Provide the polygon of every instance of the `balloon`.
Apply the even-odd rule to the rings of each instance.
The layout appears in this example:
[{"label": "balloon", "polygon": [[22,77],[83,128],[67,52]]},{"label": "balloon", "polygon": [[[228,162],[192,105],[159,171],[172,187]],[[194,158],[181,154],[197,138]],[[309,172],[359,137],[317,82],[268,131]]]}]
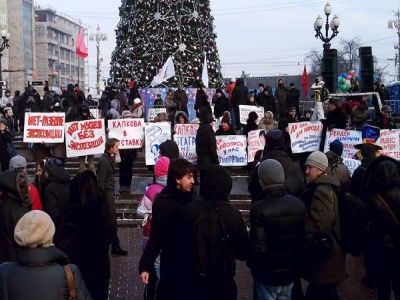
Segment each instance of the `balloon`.
[{"label": "balloon", "polygon": [[352,87],[351,86],[351,83],[349,79],[348,78],[345,82],[345,86],[348,88]]},{"label": "balloon", "polygon": [[342,92],[346,92],[347,90],[347,89],[346,85],[341,85],[341,90]]},{"label": "balloon", "polygon": [[345,82],[345,78],[341,77],[341,81],[340,79],[341,84],[344,84]]},{"label": "balloon", "polygon": [[347,74],[348,73],[344,72],[340,74],[342,75],[341,76],[345,78],[347,75]]},{"label": "balloon", "polygon": [[346,76],[346,79],[349,79],[353,77],[351,76],[353,75],[349,74]]}]

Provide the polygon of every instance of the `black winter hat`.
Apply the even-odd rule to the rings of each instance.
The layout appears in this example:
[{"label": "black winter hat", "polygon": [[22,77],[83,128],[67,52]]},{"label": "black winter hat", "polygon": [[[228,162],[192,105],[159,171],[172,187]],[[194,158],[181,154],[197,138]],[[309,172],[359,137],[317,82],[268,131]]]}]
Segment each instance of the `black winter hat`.
[{"label": "black winter hat", "polygon": [[284,145],[284,139],[282,131],[278,129],[272,129],[266,132],[266,143],[264,149],[264,153],[265,153],[272,150],[282,150]]},{"label": "black winter hat", "polygon": [[171,160],[177,158],[179,158],[179,149],[177,145],[174,141],[170,140],[167,140],[160,144],[159,150],[160,156],[165,156],[169,158]]},{"label": "black winter hat", "polygon": [[223,167],[219,165],[212,165],[205,175],[201,178],[200,189],[200,195],[204,200],[209,201],[218,201],[216,200],[228,201],[228,198],[231,192],[232,186],[232,179],[229,171]]},{"label": "black winter hat", "polygon": [[258,118],[258,116],[256,112],[253,111],[249,113],[248,118],[248,119],[251,123],[256,121]]}]

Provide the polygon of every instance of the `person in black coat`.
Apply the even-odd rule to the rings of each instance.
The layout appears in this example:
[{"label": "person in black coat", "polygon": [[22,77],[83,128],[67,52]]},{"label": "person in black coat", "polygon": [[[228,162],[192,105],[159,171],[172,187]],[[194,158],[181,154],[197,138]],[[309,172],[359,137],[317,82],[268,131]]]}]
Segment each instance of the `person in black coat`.
[{"label": "person in black coat", "polygon": [[170,300],[184,300],[193,298],[192,282],[190,276],[191,272],[191,254],[192,247],[190,230],[185,225],[185,220],[183,212],[185,206],[193,200],[195,195],[193,191],[194,177],[194,166],[185,159],[179,158],[172,161],[169,166],[167,180],[167,185],[155,199],[152,208],[152,223],[150,237],[140,260],[139,267],[139,274],[144,284],[149,284],[149,280],[150,276],[155,276],[154,263],[159,254],[160,256],[160,273],[161,277],[157,289],[157,299]]},{"label": "person in black coat", "polygon": [[217,119],[218,118],[222,117],[224,112],[226,111],[230,112],[231,110],[230,102],[223,92],[221,88],[217,88],[219,89],[216,89],[216,93],[213,98],[214,110],[214,115]]},{"label": "person in black coat", "polygon": [[339,106],[338,100],[334,98],[332,98],[328,101],[329,105],[328,103],[329,112],[327,113],[327,117],[324,121],[323,119],[324,129],[330,130],[334,128],[339,129],[345,129],[347,124],[347,120],[345,115],[342,110]]},{"label": "person in black coat", "polygon": [[19,110],[19,104],[21,96],[19,90],[16,90],[13,99],[13,104],[12,109],[14,117],[14,130],[18,132],[19,132],[20,129],[19,122],[18,123],[20,116],[21,112]]},{"label": "person in black coat", "polygon": [[69,299],[70,297],[67,277],[65,267],[67,264],[72,273],[74,286],[77,300],[91,300],[92,298],[86,287],[79,270],[76,265],[69,265],[68,258],[58,249],[53,244],[53,236],[55,232],[55,227],[50,217],[44,211],[34,210],[27,213],[20,219],[16,225],[14,233],[14,238],[17,245],[17,261],[4,263],[0,267],[0,298],[10,300],[46,299],[59,300]]},{"label": "person in black coat", "polygon": [[[206,280],[197,274],[196,263],[196,253],[202,250],[198,249],[192,250],[192,262],[188,264],[193,267],[193,290],[191,299],[200,300],[206,299],[211,300],[233,300],[237,298],[237,291],[234,279],[236,267],[235,259],[242,260],[246,260],[248,256],[249,242],[246,229],[243,218],[239,211],[231,207],[229,203],[229,197],[232,187],[232,179],[230,173],[224,168],[218,165],[213,165],[207,172],[200,185],[200,199],[187,205],[184,210],[185,217],[193,239],[192,244],[195,244],[196,234],[196,224],[203,213],[208,211],[207,208],[217,209],[221,220],[229,237],[230,257],[226,262],[228,266],[225,271],[214,280]],[[219,242],[208,240],[206,247]]]},{"label": "person in black coat", "polygon": [[[64,214],[64,210],[69,201],[70,189],[70,184],[71,180],[70,175],[66,169],[63,163],[60,159],[54,158],[50,158],[47,162],[44,169],[46,180],[46,187],[44,192],[44,196],[43,203],[44,209],[50,216],[55,224],[57,229],[61,223]],[[56,237],[58,237],[58,231]]]},{"label": "person in black coat", "polygon": [[9,153],[8,150],[8,144],[13,142],[12,141],[12,134],[8,127],[7,126],[7,120],[3,118],[1,119],[0,120],[0,157],[1,171],[3,172],[8,170],[9,168],[9,162],[11,158]]},{"label": "person in black coat", "polygon": [[197,91],[196,96],[196,100],[194,106],[194,108],[196,112],[196,117],[200,119],[203,115],[208,114],[212,114],[212,112],[210,104],[208,101],[208,96],[205,91],[204,92],[203,86],[200,86]]},{"label": "person in black coat", "polygon": [[108,285],[110,277],[110,261],[108,252],[112,236],[112,218],[104,196],[99,188],[96,176],[90,171],[86,171],[75,176],[72,180],[69,201],[65,209],[65,215],[60,230],[58,247],[67,254],[71,262],[78,266],[86,285],[94,300],[106,300],[108,297]]},{"label": "person in black coat", "polygon": [[243,134],[246,136],[247,136],[249,132],[254,130],[258,130],[258,123],[257,125],[258,116],[256,112],[253,111],[249,113],[248,118],[246,122],[247,123],[243,130]]},{"label": "person in black coat", "polygon": [[215,133],[212,127],[213,120],[212,116],[208,114],[203,116],[199,127],[196,136],[196,144],[197,162],[197,166],[200,172],[200,176],[202,179],[206,171],[210,169],[211,165],[215,164],[218,165],[219,161],[217,153]]},{"label": "person in black coat", "polygon": [[224,115],[221,120],[221,124],[215,134],[216,136],[223,135],[236,135],[235,131],[233,130],[229,116],[230,115]]},{"label": "person in black coat", "polygon": [[21,189],[17,190],[17,182],[18,178],[22,178],[20,173],[21,171],[14,170],[1,173],[0,176],[0,189],[1,193],[0,200],[0,264],[6,261],[15,261],[16,257],[14,238],[14,228],[21,217],[31,209],[31,202],[30,197],[27,197],[27,193],[20,194]]},{"label": "person in black coat", "polygon": [[[290,156],[284,150],[284,137],[282,132],[278,129],[272,129],[267,132],[266,137],[266,143],[261,161],[268,159],[274,159],[281,163],[284,170],[285,178],[284,185],[290,195],[298,197],[301,195],[304,190],[304,177],[300,168],[299,164],[291,160]],[[257,202],[258,196],[262,191],[258,175],[258,165],[251,174],[248,190],[251,195],[252,202]]]},{"label": "person in black coat", "polygon": [[270,291],[276,294],[277,298],[286,298],[290,300],[294,281],[298,278],[297,271],[304,237],[306,216],[304,203],[300,199],[288,194],[284,186],[285,176],[282,166],[278,161],[271,159],[267,159],[262,162],[258,168],[259,179],[263,190],[251,207],[250,214],[251,225],[250,230],[251,245],[252,249],[248,260],[248,264],[251,269],[255,284],[255,289],[259,299],[267,299],[266,294]]},{"label": "person in black coat", "polygon": [[269,89],[268,88],[264,88],[262,92],[258,95],[257,100],[258,105],[264,107],[264,111],[271,111],[275,116],[276,112],[276,101],[273,95],[271,94]]},{"label": "person in black coat", "polygon": [[185,112],[186,115],[189,115],[187,106],[188,102],[188,97],[186,91],[183,89],[184,87],[182,83],[181,82],[178,86],[178,88],[174,93],[174,97],[173,99],[177,106],[177,111],[181,111]]},{"label": "person in black coat", "polygon": [[244,80],[241,78],[239,78],[236,83],[236,85],[233,90],[232,93],[231,103],[234,110],[235,117],[237,129],[241,129],[242,125],[240,123],[239,105],[245,105],[247,100],[247,97],[249,93],[248,87],[244,85]]},{"label": "person in black coat", "polygon": [[294,83],[290,83],[290,85],[289,89],[287,93],[287,107],[295,107],[297,116],[301,117],[300,109],[299,108],[300,94],[300,90],[295,87]]}]

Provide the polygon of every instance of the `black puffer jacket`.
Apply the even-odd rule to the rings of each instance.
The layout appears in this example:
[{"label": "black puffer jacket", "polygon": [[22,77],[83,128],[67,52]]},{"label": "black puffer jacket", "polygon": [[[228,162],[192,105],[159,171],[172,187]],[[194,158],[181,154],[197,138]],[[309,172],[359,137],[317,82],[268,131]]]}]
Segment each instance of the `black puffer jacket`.
[{"label": "black puffer jacket", "polygon": [[49,214],[55,224],[57,228],[61,220],[64,208],[65,208],[68,202],[70,190],[70,175],[66,169],[62,166],[55,166],[50,168],[46,167],[46,170],[48,174],[47,183],[44,195],[45,195],[44,204],[45,211]]},{"label": "black puffer jacket", "polygon": [[[6,263],[0,266],[0,299],[15,300],[41,299],[42,300],[63,300],[68,299],[68,288],[66,276],[63,266],[68,263],[65,255],[55,247],[47,248],[17,248],[17,262],[12,262]],[[71,265],[78,300],[87,300],[92,299],[87,289],[79,271],[75,265]]]},{"label": "black puffer jacket", "polygon": [[[300,196],[304,190],[304,178],[300,168],[299,164],[291,160],[289,156],[285,151],[276,149],[264,151],[262,161],[268,159],[274,159],[278,161],[282,166],[284,170],[285,177],[285,181],[284,185],[289,193],[290,194],[296,196]],[[257,201],[258,195],[261,193],[262,189],[259,183],[258,166],[252,172],[248,189],[251,195],[253,202]]]},{"label": "black puffer jacket", "polygon": [[215,134],[212,128],[209,124],[201,124],[197,132],[196,137],[196,143],[197,163],[198,169],[202,171],[207,170],[214,164],[219,164],[219,161],[217,153],[216,142]]},{"label": "black puffer jacket", "polygon": [[16,182],[17,171],[8,171],[0,174],[0,190],[2,193],[0,200],[0,263],[7,261],[15,261],[16,257],[15,253],[14,230],[17,223],[22,216],[30,210],[28,208],[23,206],[17,191]]},{"label": "black puffer jacket", "polygon": [[257,202],[252,205],[250,214],[251,222],[251,227],[250,234],[252,246],[252,252],[249,261],[253,276],[256,282],[266,285],[285,285],[290,283],[296,278],[298,264],[301,254],[301,248],[304,237],[305,221],[305,207],[303,202],[298,198],[288,195],[284,187],[273,187],[265,189],[260,195]]},{"label": "black puffer jacket", "polygon": [[249,93],[249,92],[248,88],[244,85],[244,82],[242,78],[239,78],[237,81],[236,85],[233,90],[232,93],[232,99],[231,97],[232,106],[237,107],[240,105],[245,105],[246,103],[247,97]]}]

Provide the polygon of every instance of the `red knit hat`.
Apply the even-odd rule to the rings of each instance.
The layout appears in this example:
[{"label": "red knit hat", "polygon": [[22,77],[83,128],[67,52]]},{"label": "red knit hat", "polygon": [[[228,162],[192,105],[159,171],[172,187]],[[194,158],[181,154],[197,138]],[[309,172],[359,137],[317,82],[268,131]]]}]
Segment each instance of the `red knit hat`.
[{"label": "red knit hat", "polygon": [[169,164],[170,164],[170,160],[169,158],[164,156],[160,156],[157,160],[157,161],[154,167],[154,173],[156,178],[163,176],[167,176],[168,172]]}]

